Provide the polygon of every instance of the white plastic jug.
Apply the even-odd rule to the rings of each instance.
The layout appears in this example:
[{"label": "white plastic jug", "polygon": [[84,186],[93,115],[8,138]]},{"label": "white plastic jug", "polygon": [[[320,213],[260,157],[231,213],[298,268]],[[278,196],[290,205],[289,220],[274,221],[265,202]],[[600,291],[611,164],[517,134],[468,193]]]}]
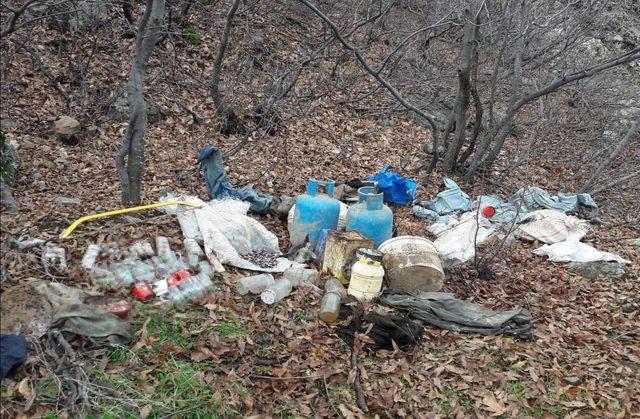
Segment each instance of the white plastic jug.
[{"label": "white plastic jug", "polygon": [[359,300],[370,301],[379,295],[381,290],[384,276],[384,270],[380,262],[371,260],[366,258],[360,258],[352,267],[351,277],[347,293],[353,296]]}]

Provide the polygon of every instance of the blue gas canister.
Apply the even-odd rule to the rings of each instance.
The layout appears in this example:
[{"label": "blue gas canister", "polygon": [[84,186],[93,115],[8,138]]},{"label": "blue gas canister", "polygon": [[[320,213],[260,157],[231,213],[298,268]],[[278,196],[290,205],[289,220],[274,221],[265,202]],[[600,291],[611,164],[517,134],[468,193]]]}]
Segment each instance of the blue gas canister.
[{"label": "blue gas canister", "polygon": [[[307,185],[307,193],[298,197],[296,203],[290,235],[291,246],[295,246],[303,244],[306,236],[314,248],[322,229],[337,230],[340,211],[340,205],[339,201],[333,198],[335,182],[331,181],[324,181],[309,179]],[[320,193],[319,188],[324,188],[327,193]]]},{"label": "blue gas canister", "polygon": [[383,204],[383,193],[378,193],[375,187],[363,187],[358,190],[359,200],[357,204],[351,206],[347,213],[347,221],[346,230],[358,232],[367,238],[373,239],[376,247],[383,242],[392,237],[393,219],[393,213],[390,208]]}]

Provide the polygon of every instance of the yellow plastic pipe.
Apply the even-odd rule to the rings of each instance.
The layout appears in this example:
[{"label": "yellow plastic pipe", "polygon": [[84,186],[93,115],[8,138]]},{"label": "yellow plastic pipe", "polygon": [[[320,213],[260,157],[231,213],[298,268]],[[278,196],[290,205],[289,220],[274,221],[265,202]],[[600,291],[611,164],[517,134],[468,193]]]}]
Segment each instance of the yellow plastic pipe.
[{"label": "yellow plastic pipe", "polygon": [[175,205],[183,205],[200,209],[201,205],[183,201],[169,201],[167,202],[162,202],[146,205],[127,208],[84,216],[74,221],[60,236],[60,238],[68,238],[74,230],[83,222],[95,219],[105,218],[117,215],[161,207]]}]

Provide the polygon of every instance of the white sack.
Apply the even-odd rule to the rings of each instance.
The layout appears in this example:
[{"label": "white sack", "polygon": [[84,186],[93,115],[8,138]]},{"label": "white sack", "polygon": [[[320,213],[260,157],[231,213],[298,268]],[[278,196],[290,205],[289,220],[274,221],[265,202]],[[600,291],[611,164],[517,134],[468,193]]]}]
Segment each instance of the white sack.
[{"label": "white sack", "polygon": [[611,253],[597,250],[593,247],[575,240],[568,240],[553,244],[546,244],[537,249],[533,250],[534,254],[543,256],[545,255],[549,257],[549,260],[556,262],[585,262],[608,261],[623,263],[631,263],[630,261]]},{"label": "white sack", "polygon": [[[161,208],[159,209],[168,214],[177,214],[178,221],[182,231],[184,238],[194,239],[200,243],[203,243],[203,238],[196,219],[195,214],[192,210],[188,210],[192,207],[173,205]],[[169,193],[167,196],[161,198],[159,201],[164,202],[177,200],[178,201],[186,201],[188,197],[182,196],[175,197]]]},{"label": "white sack", "polygon": [[537,240],[547,243],[556,243],[571,239],[578,241],[585,236],[589,228],[588,222],[555,210],[545,209],[531,212],[525,215],[523,219],[514,232],[517,237],[532,241]]},{"label": "white sack", "polygon": [[436,248],[443,259],[457,263],[462,263],[474,257],[475,253],[475,244],[479,245],[483,243],[493,234],[494,230],[490,222],[485,218],[480,215],[476,221],[476,211],[470,211],[461,215],[459,220],[452,216],[446,223],[434,223],[427,229],[438,236],[433,243]]},{"label": "white sack", "polygon": [[245,259],[241,255],[262,251],[279,255],[280,251],[277,236],[268,230],[261,223],[247,215],[250,203],[237,200],[214,200],[207,203],[194,196],[182,196],[178,198],[171,197],[168,199],[178,199],[200,205],[201,207],[183,211],[171,206],[164,210],[169,213],[177,213],[179,222],[185,238],[193,238],[204,243],[205,253],[212,254],[222,263],[249,270],[268,272],[282,272],[295,263],[284,258],[278,258],[276,268],[262,268]]}]

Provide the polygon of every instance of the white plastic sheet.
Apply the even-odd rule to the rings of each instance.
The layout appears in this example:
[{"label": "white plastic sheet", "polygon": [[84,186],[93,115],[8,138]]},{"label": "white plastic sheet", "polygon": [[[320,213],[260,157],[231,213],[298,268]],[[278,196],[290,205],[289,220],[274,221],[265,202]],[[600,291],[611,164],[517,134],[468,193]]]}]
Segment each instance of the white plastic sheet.
[{"label": "white plastic sheet", "polygon": [[281,272],[295,263],[284,258],[278,258],[276,268],[266,268],[258,266],[242,257],[242,255],[261,251],[281,255],[277,236],[265,228],[261,223],[247,215],[250,203],[233,199],[219,200],[214,200],[207,203],[194,196],[183,196],[178,199],[198,204],[202,207],[186,210],[182,210],[172,207],[166,207],[165,211],[169,213],[177,213],[179,222],[185,238],[192,238],[204,243],[205,253],[212,254],[222,263],[249,270],[268,272]]},{"label": "white plastic sheet", "polygon": [[525,215],[515,231],[517,237],[532,241],[536,240],[550,244],[561,242],[570,239],[578,241],[585,236],[589,228],[588,222],[573,216],[569,216],[562,212],[545,209],[531,212]]},{"label": "white plastic sheet", "polygon": [[552,244],[546,244],[539,248],[534,250],[533,253],[539,255],[548,256],[550,261],[559,262],[588,262],[609,261],[629,264],[631,262],[615,254],[598,250],[593,247],[573,239],[568,240]]},{"label": "white plastic sheet", "polygon": [[477,217],[477,211],[470,211],[461,215],[459,220],[454,216],[450,216],[446,223],[435,223],[428,227],[429,231],[438,236],[433,243],[442,258],[455,264],[464,262],[475,256],[475,247],[485,242],[493,233],[494,229],[489,221],[481,215]]}]

